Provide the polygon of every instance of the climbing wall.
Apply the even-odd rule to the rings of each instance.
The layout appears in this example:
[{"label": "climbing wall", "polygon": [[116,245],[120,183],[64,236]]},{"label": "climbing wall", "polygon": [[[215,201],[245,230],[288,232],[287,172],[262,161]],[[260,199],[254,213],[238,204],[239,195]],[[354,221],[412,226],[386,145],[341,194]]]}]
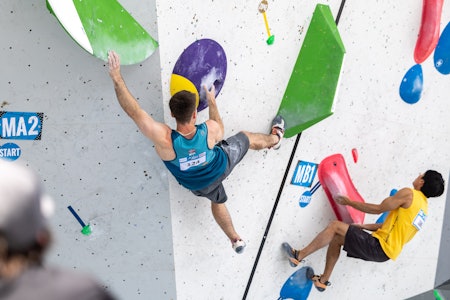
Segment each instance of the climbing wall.
[{"label": "climbing wall", "polygon": [[[22,133],[9,140],[1,139],[0,144],[15,143],[21,150],[21,155],[15,161],[29,164],[40,173],[47,191],[55,199],[56,209],[52,222],[54,241],[47,262],[91,273],[120,299],[175,299],[175,288],[171,223],[167,173],[153,150],[153,145],[138,132],[136,127],[120,109],[104,62],[92,56],[76,45],[46,8],[45,1],[40,0],[20,1],[7,0],[0,4],[0,29],[2,40],[0,51],[0,102],[2,111],[11,112],[43,113],[41,136],[39,140],[17,139],[29,137]],[[158,55],[153,55],[143,63],[121,68],[131,90],[146,110],[158,120],[163,121],[163,107]],[[153,36],[157,38],[155,5],[150,1],[120,1]],[[83,222],[90,225],[92,233],[88,236],[82,234],[80,225],[67,208],[70,204]],[[26,124],[36,115],[24,115]]]},{"label": "climbing wall", "polygon": [[[333,115],[284,142],[280,150],[250,151],[224,183],[229,198],[227,205],[237,230],[247,244],[245,253],[237,255],[213,219],[208,199],[195,197],[176,183],[156,155],[152,143],[145,139],[119,107],[104,63],[78,47],[47,10],[43,1],[6,1],[1,3],[0,109],[32,126],[34,121],[43,126],[23,131],[8,129],[11,139],[0,139],[3,154],[30,165],[40,173],[47,191],[55,200],[57,208],[52,224],[55,239],[48,262],[94,274],[120,299],[278,299],[284,283],[296,269],[290,267],[280,245],[286,240],[295,247],[303,247],[335,217],[314,171],[323,158],[336,153],[343,155],[355,187],[367,202],[378,202],[388,196],[391,190],[409,186],[419,173],[427,169],[437,169],[447,178],[450,158],[450,128],[448,108],[449,78],[435,71],[431,57],[422,63],[424,82],[422,97],[415,105],[407,104],[399,96],[400,81],[414,63],[413,54],[421,17],[422,1],[364,2],[330,0],[319,2],[330,6],[346,50]],[[156,53],[140,64],[121,67],[129,88],[143,106],[156,120],[175,125],[166,106],[170,97],[170,80],[175,64],[184,49],[199,39],[212,39],[221,45],[227,56],[227,75],[217,100],[225,126],[225,136],[244,130],[269,133],[271,121],[279,107],[317,2],[269,1],[266,16],[274,42],[270,45],[263,15],[258,10],[259,1],[152,1],[122,0],[122,4],[160,44]],[[397,261],[377,264],[347,258],[342,254],[326,292],[320,294],[313,288],[309,299],[380,299],[405,299],[434,288],[447,190],[442,197],[430,199],[429,216],[423,230],[407,245]],[[309,257],[306,263],[320,273],[324,266],[324,249]],[[69,204],[93,232],[83,236],[80,224],[68,209]],[[443,7],[441,30],[450,20],[450,5],[446,2]],[[302,193],[313,190],[310,202],[299,203]],[[353,162],[352,149],[358,149],[358,163]],[[366,215],[366,222],[374,222],[379,216]],[[206,110],[199,113],[199,121],[207,120]]]},{"label": "climbing wall", "polygon": [[[229,196],[228,207],[238,233],[247,243],[245,254],[234,254],[229,241],[212,219],[208,200],[196,197],[181,187],[170,177],[170,187],[177,293],[178,299],[277,299],[285,282],[296,269],[290,267],[281,248],[281,243],[287,241],[296,247],[303,247],[335,217],[322,188],[317,189],[308,204],[298,205],[303,192],[311,190],[318,180],[314,173],[300,173],[307,168],[312,171],[322,159],[337,152],[344,156],[350,176],[355,186],[367,202],[381,202],[392,190],[410,186],[419,173],[429,169],[439,170],[445,177],[449,170],[449,132],[447,95],[449,91],[448,78],[435,70],[431,58],[422,63],[424,86],[421,100],[413,105],[405,103],[399,96],[399,86],[407,70],[414,65],[413,53],[420,25],[422,2],[405,1],[364,3],[333,1],[319,2],[328,5],[336,18],[342,6],[338,27],[346,52],[333,115],[296,136],[286,140],[279,151],[250,152],[224,183]],[[267,18],[271,33],[276,38],[269,47],[263,16],[258,10],[258,2],[218,1],[186,2],[173,0],[157,2],[163,101],[169,100],[170,77],[175,63],[185,48],[197,39],[210,38],[221,44],[228,58],[227,78],[217,100],[225,125],[225,135],[229,136],[241,130],[268,132],[271,120],[278,109],[300,49],[315,6],[318,2],[268,1]],[[358,299],[362,296],[369,299],[402,299],[433,289],[445,200],[445,193],[442,197],[430,200],[430,215],[422,232],[407,246],[397,261],[377,264],[347,258],[342,254],[331,280],[333,285],[321,295],[313,288],[310,299]],[[308,258],[307,264],[320,273],[324,268],[325,252],[324,248]],[[450,7],[445,2],[442,18],[442,29],[450,19]],[[378,215],[366,215],[366,222],[376,222]],[[174,124],[169,112],[165,111],[165,121]],[[353,161],[352,148],[358,152],[358,162]],[[200,121],[207,118],[207,111],[199,114]]]}]

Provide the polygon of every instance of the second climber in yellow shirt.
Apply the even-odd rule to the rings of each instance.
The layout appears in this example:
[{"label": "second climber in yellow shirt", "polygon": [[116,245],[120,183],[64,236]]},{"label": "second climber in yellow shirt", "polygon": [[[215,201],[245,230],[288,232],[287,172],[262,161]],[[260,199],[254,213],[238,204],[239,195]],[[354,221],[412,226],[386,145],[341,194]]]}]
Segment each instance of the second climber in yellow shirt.
[{"label": "second climber in yellow shirt", "polygon": [[[322,275],[315,275],[311,274],[311,278],[316,288],[323,292],[330,283],[329,278],[338,259],[342,245],[348,256],[368,261],[383,262],[390,259],[395,260],[400,253],[404,245],[411,240],[422,227],[428,214],[428,203],[427,198],[441,196],[444,191],[444,181],[441,174],[433,170],[429,170],[419,176],[413,182],[413,188],[402,188],[394,195],[385,199],[379,204],[356,202],[343,195],[337,196],[334,200],[341,205],[347,205],[366,213],[373,214],[379,214],[385,212],[389,212],[383,223],[371,224],[349,224],[339,221],[333,221],[304,248],[299,250],[294,249],[287,243],[283,243],[284,250],[288,253],[291,266],[295,267],[306,257],[316,251],[328,245],[325,268]],[[373,231],[371,233],[364,230]]]}]

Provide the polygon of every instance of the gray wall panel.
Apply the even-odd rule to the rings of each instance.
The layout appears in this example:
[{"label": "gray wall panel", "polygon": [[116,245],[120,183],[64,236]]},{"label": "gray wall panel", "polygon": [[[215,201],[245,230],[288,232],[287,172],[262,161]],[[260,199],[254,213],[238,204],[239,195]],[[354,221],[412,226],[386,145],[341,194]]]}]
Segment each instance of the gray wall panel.
[{"label": "gray wall panel", "polygon": [[[1,145],[12,141],[22,149],[22,156],[16,161],[29,164],[41,174],[47,191],[56,201],[56,212],[51,224],[56,239],[49,255],[49,262],[93,273],[121,299],[175,299],[175,286],[171,221],[167,174],[163,165],[154,152],[152,144],[139,133],[135,125],[122,111],[117,102],[105,63],[93,57],[76,45],[46,8],[45,1],[19,1],[7,0],[0,3],[0,32],[2,39],[0,51],[0,96],[1,110],[16,112],[44,112],[42,139],[34,141],[18,140],[0,140]],[[163,117],[159,55],[158,51],[142,64],[122,67],[122,71],[129,86],[144,108],[161,121]],[[155,2],[129,1],[120,1],[152,36],[157,39]],[[93,231],[89,237],[80,233],[81,227],[68,210],[67,205],[72,205],[85,223],[90,223]]]},{"label": "gray wall panel", "polygon": [[[450,262],[449,258],[450,240],[450,193],[447,192],[447,196],[443,221],[441,238],[440,243],[439,257],[438,262],[435,281],[435,288],[450,280]],[[447,182],[447,191],[449,190],[450,186],[450,173]]]}]

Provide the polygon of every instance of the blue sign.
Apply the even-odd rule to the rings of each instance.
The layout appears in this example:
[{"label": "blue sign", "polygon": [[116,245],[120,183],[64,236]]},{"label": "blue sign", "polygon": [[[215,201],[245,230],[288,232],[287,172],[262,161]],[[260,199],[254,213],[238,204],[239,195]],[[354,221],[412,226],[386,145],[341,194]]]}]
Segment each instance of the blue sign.
[{"label": "blue sign", "polygon": [[0,121],[1,139],[8,139],[31,140],[40,140],[41,138],[43,118],[43,113],[21,112],[8,112],[2,111],[0,114]]},{"label": "blue sign", "polygon": [[321,185],[320,181],[318,181],[311,189],[311,190],[303,192],[299,200],[299,203],[300,207],[305,207],[310,203],[312,196]]},{"label": "blue sign", "polygon": [[19,158],[21,154],[21,148],[17,145],[14,143],[7,143],[5,144],[0,146],[0,158],[3,159],[13,161]]},{"label": "blue sign", "polygon": [[291,184],[296,185],[307,187],[311,187],[311,186],[316,174],[318,166],[316,163],[314,163],[303,161],[299,161],[294,172],[291,182]]}]

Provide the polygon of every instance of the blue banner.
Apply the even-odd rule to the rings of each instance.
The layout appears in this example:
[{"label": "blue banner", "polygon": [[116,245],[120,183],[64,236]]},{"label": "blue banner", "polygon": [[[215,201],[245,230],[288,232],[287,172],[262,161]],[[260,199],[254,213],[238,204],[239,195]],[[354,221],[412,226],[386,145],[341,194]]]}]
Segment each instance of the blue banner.
[{"label": "blue banner", "polygon": [[41,140],[43,118],[43,113],[31,112],[10,112],[0,111],[0,123],[1,139],[7,139],[30,140]]},{"label": "blue banner", "polygon": [[317,171],[318,165],[315,163],[304,161],[299,161],[294,172],[291,182],[291,184],[296,185],[307,187],[311,187],[313,181],[315,177]]}]

